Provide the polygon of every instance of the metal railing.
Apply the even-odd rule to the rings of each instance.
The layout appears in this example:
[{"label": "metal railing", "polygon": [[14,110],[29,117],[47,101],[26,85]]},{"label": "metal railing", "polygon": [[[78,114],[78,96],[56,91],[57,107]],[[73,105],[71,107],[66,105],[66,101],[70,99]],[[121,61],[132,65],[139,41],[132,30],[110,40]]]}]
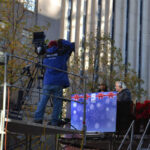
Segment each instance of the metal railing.
[{"label": "metal railing", "polygon": [[[34,61],[26,59],[25,58],[14,55],[13,55],[6,53],[5,54],[4,71],[4,76],[3,93],[3,104],[0,116],[0,133],[1,137],[0,139],[1,141],[0,150],[3,150],[4,138],[5,134],[7,131],[5,129],[5,122],[6,110],[7,94],[7,87],[15,87],[14,85],[11,85],[7,83],[7,69],[8,57],[12,57],[26,61],[31,63],[36,64]],[[69,72],[62,70],[52,67],[41,64],[37,63],[39,64],[38,65],[52,69],[59,71],[64,72],[71,75],[75,76],[83,80],[83,85],[84,83],[83,87],[84,93],[84,102],[82,104],[84,105],[83,118],[83,125],[82,130],[84,137],[83,135],[84,141],[84,145],[86,141],[86,77],[75,74],[71,72]],[[74,100],[67,99],[65,98],[62,99],[68,101],[69,101],[69,102]],[[33,89],[29,89],[32,90],[33,92],[37,92],[39,91],[34,91]],[[22,89],[22,87],[16,87],[18,88]],[[73,102],[77,102],[79,101],[75,101]]]},{"label": "metal railing", "polygon": [[[136,150],[140,150],[142,146],[144,138],[145,135],[148,128],[150,124],[150,118],[146,126],[140,141],[138,145]],[[148,150],[150,148],[150,144],[149,146]]]},{"label": "metal railing", "polygon": [[118,149],[118,150],[122,150],[121,149],[125,141],[125,138],[126,140],[128,133],[129,135],[130,129],[131,131],[130,144],[128,146],[127,150],[132,150],[133,137],[134,131],[134,125],[135,121],[133,120],[125,135]]}]

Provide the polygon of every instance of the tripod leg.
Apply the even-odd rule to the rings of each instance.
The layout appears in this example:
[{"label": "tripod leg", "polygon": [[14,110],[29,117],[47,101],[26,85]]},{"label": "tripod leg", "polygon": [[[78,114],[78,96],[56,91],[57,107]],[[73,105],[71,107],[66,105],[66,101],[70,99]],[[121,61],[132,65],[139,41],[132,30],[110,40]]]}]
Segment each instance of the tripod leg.
[{"label": "tripod leg", "polygon": [[18,93],[18,95],[16,107],[15,109],[18,110],[22,109],[21,108],[21,103],[22,105],[24,91],[23,90],[19,90]]},{"label": "tripod leg", "polygon": [[[22,99],[19,98],[18,105],[19,103],[18,107],[19,105],[18,110],[18,114],[19,114],[22,108],[22,106],[24,103],[26,99],[26,98],[29,94],[31,88],[34,80],[36,76],[37,72],[36,66],[33,71],[33,74],[32,74],[30,79],[27,85],[26,89],[23,94],[22,97]],[[19,96],[18,95],[18,97],[19,97]]]}]

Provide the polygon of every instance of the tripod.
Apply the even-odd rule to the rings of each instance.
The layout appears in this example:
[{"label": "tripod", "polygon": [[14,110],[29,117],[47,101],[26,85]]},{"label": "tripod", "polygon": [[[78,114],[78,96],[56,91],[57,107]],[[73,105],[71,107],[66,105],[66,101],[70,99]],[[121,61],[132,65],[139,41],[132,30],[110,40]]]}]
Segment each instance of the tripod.
[{"label": "tripod", "polygon": [[39,96],[38,96],[40,100],[40,90],[42,89],[41,84],[41,80],[43,80],[44,69],[42,65],[39,64],[42,64],[42,60],[39,56],[38,58],[38,62],[35,64],[34,65],[32,71],[31,68],[32,65],[27,65],[29,66],[24,67],[22,72],[21,75],[22,77],[25,73],[29,78],[29,80],[26,85],[25,90],[20,89],[18,92],[17,102],[14,109],[12,110],[16,111],[15,114],[15,119],[20,119],[20,112],[22,109],[22,107],[27,99],[31,98],[30,97],[29,94],[30,96],[31,89],[33,85],[33,82],[34,84],[36,79],[38,80],[37,85],[37,89],[39,89]]}]

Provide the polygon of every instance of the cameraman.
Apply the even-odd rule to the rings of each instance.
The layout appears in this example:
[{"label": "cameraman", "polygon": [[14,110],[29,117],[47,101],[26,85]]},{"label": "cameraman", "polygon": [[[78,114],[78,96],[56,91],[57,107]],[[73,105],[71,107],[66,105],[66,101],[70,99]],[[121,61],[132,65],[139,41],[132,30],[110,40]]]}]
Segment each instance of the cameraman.
[{"label": "cameraman", "polygon": [[[37,109],[35,113],[35,118],[34,122],[37,123],[42,123],[46,105],[50,96],[51,95],[52,95],[53,107],[52,117],[50,122],[47,124],[57,126],[59,121],[60,113],[61,115],[62,105],[62,99],[58,98],[63,96],[63,88],[65,88],[69,87],[69,83],[68,74],[64,72],[53,69],[48,68],[46,67],[43,84],[43,93],[40,101],[39,102]],[[59,41],[52,41],[49,43],[49,47],[51,47],[46,50],[46,56],[43,61],[43,64],[48,66],[52,67],[65,71],[67,71],[67,62],[73,50],[74,51],[75,50],[75,46],[74,43],[61,39],[57,40]]]}]

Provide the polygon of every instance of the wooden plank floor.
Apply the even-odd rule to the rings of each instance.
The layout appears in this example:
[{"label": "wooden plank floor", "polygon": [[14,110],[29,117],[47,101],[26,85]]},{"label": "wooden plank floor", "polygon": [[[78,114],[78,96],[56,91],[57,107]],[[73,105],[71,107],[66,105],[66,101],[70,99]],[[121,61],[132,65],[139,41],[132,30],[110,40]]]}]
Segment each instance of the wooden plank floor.
[{"label": "wooden plank floor", "polygon": [[19,120],[10,119],[6,120],[8,119],[5,120],[8,121],[8,125],[7,130],[11,132],[26,134],[31,135],[38,135],[47,134],[45,135],[52,134],[76,134],[81,133],[81,131],[72,129],[59,127],[55,126],[52,126],[48,125],[48,126],[43,124],[39,124],[31,122]]}]

